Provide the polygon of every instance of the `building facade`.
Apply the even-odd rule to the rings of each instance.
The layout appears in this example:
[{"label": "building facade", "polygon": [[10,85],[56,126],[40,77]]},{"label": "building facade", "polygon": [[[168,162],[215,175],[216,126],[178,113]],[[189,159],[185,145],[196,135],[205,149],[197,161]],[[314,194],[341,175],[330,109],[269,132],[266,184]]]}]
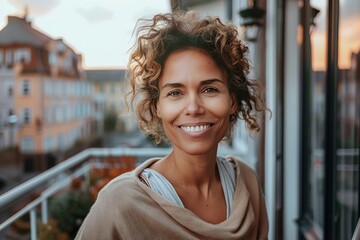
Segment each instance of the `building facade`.
[{"label": "building facade", "polygon": [[134,112],[131,109],[129,105],[129,109],[126,102],[126,93],[130,90],[130,86],[126,82],[126,69],[93,69],[91,70],[86,70],[86,77],[93,85],[95,94],[97,101],[97,111],[99,118],[101,115],[104,121],[104,117],[110,114],[115,114],[117,118],[115,130],[122,132],[131,132],[137,129],[137,119]]},{"label": "building facade", "polygon": [[[4,67],[1,67],[0,70],[0,150],[2,150],[14,146],[18,145],[17,136],[18,126],[17,122],[17,118],[15,114],[14,88],[14,81],[13,83],[14,76],[14,72]],[[1,59],[1,53],[0,56]]]},{"label": "building facade", "polygon": [[9,85],[5,91],[2,87],[1,100],[6,97],[11,98],[7,104],[8,113],[1,112],[3,118],[6,115],[15,115],[17,120],[15,124],[18,129],[17,138],[20,150],[24,157],[24,167],[25,171],[43,170],[53,165],[60,160],[63,152],[71,147],[76,141],[92,137],[96,123],[92,114],[93,102],[91,84],[86,81],[81,65],[81,56],[72,49],[61,39],[53,39],[38,30],[24,17],[8,16],[8,23],[0,32],[0,78],[4,84]]}]

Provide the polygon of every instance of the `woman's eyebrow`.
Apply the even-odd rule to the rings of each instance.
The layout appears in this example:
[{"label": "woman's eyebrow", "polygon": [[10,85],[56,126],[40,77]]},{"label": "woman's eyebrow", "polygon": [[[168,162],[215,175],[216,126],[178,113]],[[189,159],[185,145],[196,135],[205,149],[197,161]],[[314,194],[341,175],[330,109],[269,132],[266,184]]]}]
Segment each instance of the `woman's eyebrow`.
[{"label": "woman's eyebrow", "polygon": [[201,81],[201,85],[206,85],[211,84],[215,82],[219,82],[220,83],[225,84],[225,82],[219,79],[213,78],[215,79],[209,79]]},{"label": "woman's eyebrow", "polygon": [[[224,81],[223,81],[219,79],[213,78],[215,79],[210,79],[202,80],[200,83],[200,85],[207,85],[211,84],[215,82],[218,82],[222,84],[225,84]],[[164,84],[161,88],[161,89],[168,88],[179,88],[184,86],[184,84],[180,83],[168,83]]]},{"label": "woman's eyebrow", "polygon": [[161,89],[168,88],[177,88],[185,86],[181,83],[166,83],[168,84],[164,84],[161,88]]}]

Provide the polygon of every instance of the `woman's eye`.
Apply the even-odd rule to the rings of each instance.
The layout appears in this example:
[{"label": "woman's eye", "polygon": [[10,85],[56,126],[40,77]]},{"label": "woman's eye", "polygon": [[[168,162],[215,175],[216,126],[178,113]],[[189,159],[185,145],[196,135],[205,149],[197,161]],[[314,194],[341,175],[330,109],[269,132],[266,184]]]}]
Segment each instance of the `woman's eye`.
[{"label": "woman's eye", "polygon": [[203,92],[206,93],[215,93],[219,91],[217,89],[212,87],[207,87],[209,88],[205,88]]},{"label": "woman's eye", "polygon": [[166,95],[169,96],[177,96],[181,95],[181,92],[176,90],[177,91],[171,91]]}]

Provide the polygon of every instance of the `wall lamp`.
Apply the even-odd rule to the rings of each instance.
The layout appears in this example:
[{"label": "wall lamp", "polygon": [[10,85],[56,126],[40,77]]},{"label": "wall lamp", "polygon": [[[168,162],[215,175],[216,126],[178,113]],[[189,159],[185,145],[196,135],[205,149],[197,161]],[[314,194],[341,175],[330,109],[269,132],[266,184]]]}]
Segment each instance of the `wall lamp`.
[{"label": "wall lamp", "polygon": [[256,42],[258,38],[260,29],[262,24],[261,25],[261,20],[265,14],[264,10],[257,7],[256,0],[253,0],[253,5],[245,9],[240,10],[239,13],[240,17],[243,19],[243,23],[241,25],[245,30],[245,37],[248,42]]},{"label": "wall lamp", "polygon": [[319,14],[320,10],[311,6],[310,7],[310,34],[311,34],[316,26],[316,24],[315,19],[318,14]]}]

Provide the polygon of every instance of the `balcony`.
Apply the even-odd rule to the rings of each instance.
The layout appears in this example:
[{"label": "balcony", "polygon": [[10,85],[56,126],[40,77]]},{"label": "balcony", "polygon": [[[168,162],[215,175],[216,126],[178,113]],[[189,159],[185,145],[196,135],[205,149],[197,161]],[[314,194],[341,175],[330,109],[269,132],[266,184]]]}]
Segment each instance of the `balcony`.
[{"label": "balcony", "polygon": [[[61,193],[63,193],[69,189],[79,189],[81,184],[87,187],[92,186],[92,191],[86,190],[90,193],[93,201],[96,199],[97,193],[109,180],[118,175],[131,170],[139,164],[151,157],[159,157],[164,156],[172,150],[168,148],[89,148],[73,156],[50,169],[21,184],[0,196],[0,239],[29,239],[33,240],[42,239],[61,239],[59,236],[50,238],[46,231],[54,227],[49,210],[49,202]],[[11,229],[16,225],[24,225],[20,220],[24,218],[28,220],[23,227],[24,236],[15,236],[11,235]],[[219,155],[232,155],[240,157],[238,153],[230,149],[224,148],[219,148]],[[101,179],[104,175],[105,169],[107,172],[107,180]],[[17,210],[13,212],[8,211],[13,208]],[[81,198],[82,194],[74,196]],[[21,206],[15,208],[14,205]],[[96,176],[94,179],[94,172]]]}]

